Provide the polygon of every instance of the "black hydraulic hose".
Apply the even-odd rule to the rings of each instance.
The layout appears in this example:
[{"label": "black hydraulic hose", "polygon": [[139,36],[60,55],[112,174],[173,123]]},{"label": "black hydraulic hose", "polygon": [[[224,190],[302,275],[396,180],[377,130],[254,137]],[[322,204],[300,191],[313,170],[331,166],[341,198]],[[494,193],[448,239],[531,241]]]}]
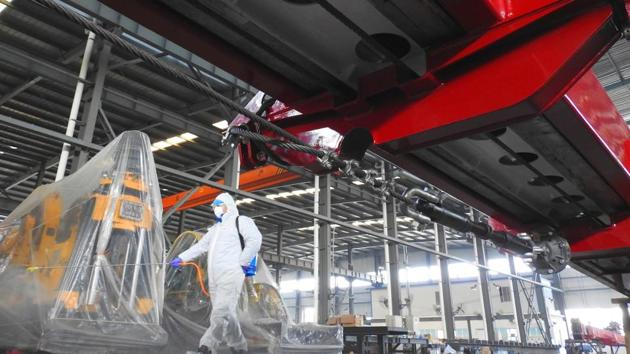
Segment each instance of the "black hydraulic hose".
[{"label": "black hydraulic hose", "polygon": [[497,246],[521,255],[532,252],[532,247],[528,242],[508,233],[494,231],[488,224],[472,221],[467,216],[459,214],[433,203],[418,198],[415,202],[415,209],[428,217],[433,221],[458,231],[466,233],[471,233],[482,239],[491,241]]},{"label": "black hydraulic hose", "polygon": [[492,242],[499,247],[506,249],[518,254],[523,255],[532,252],[532,246],[527,242],[513,235],[503,232],[491,232],[486,239]]},{"label": "black hydraulic hose", "polygon": [[480,237],[484,238],[492,232],[491,227],[487,224],[475,222],[463,215],[458,214],[435,204],[420,199],[416,199],[415,206],[416,210],[427,216],[436,222],[461,232],[468,233],[472,233]]}]

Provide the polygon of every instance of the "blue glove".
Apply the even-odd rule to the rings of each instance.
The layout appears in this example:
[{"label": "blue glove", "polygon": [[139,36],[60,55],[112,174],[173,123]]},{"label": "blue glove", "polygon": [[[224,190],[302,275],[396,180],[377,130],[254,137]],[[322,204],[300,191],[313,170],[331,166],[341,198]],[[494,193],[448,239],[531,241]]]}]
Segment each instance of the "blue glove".
[{"label": "blue glove", "polygon": [[252,261],[246,266],[241,266],[244,273],[246,277],[252,277],[256,275],[257,267],[257,256],[252,259]]},{"label": "blue glove", "polygon": [[181,263],[184,261],[181,258],[177,257],[173,259],[169,262],[169,264],[170,266],[176,269],[178,269],[181,267]]}]

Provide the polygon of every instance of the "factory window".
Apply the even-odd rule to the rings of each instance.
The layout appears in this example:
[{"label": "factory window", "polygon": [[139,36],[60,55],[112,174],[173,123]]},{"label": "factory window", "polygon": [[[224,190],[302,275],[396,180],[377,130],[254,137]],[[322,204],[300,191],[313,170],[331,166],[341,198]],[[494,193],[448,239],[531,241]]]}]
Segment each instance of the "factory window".
[{"label": "factory window", "polygon": [[456,328],[455,331],[455,337],[458,339],[468,339],[469,337],[467,328]]},{"label": "factory window", "polygon": [[315,313],[314,307],[306,307],[302,309],[302,323],[312,323],[316,322]]},{"label": "factory window", "polygon": [[511,300],[511,296],[510,287],[504,286],[500,286],[499,289],[500,301],[504,303],[506,302],[510,302]]}]

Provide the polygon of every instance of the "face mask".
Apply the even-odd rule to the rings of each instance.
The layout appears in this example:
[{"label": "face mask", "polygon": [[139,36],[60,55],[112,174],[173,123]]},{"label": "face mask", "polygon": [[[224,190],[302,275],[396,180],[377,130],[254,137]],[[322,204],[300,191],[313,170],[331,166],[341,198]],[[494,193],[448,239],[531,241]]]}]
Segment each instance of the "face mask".
[{"label": "face mask", "polygon": [[223,214],[223,208],[221,207],[215,207],[214,210],[215,215],[217,218],[221,218]]}]

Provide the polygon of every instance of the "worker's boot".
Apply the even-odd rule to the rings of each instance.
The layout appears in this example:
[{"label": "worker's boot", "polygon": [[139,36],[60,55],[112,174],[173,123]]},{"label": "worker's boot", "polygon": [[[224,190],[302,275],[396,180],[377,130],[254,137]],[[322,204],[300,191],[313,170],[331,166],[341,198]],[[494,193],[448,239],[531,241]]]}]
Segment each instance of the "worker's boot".
[{"label": "worker's boot", "polygon": [[211,354],[211,351],[207,346],[203,345],[199,347],[197,351],[198,353],[199,354]]}]

